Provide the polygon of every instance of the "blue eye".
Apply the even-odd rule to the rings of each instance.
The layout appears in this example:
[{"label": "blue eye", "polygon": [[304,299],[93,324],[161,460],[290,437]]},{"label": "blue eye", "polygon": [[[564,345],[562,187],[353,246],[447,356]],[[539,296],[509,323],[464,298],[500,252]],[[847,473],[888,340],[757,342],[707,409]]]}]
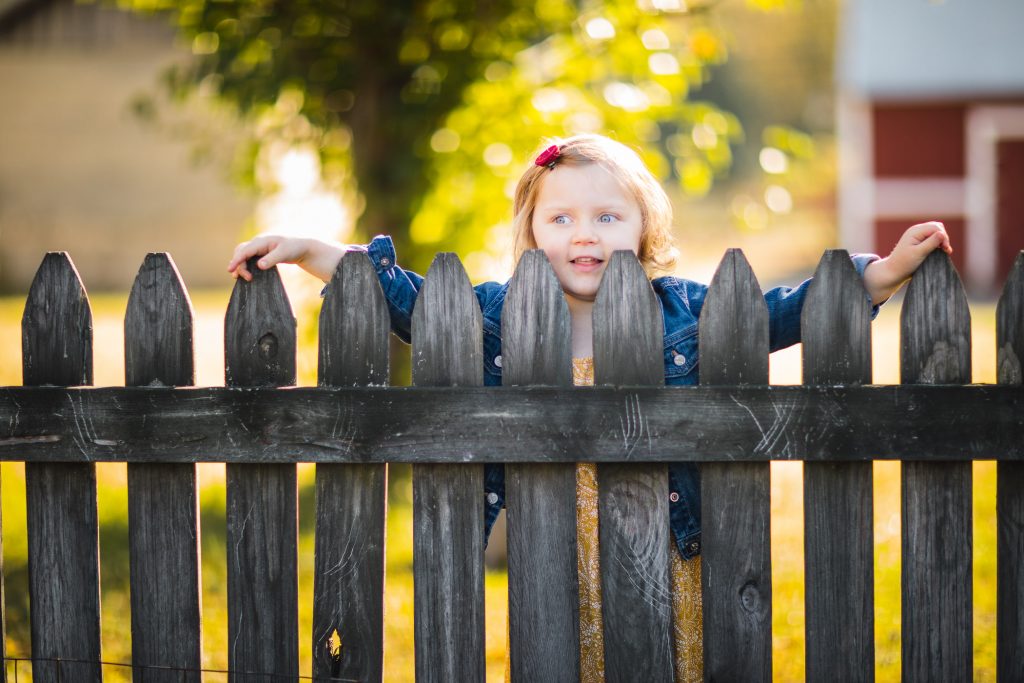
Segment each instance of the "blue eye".
[{"label": "blue eye", "polygon": [[553,222],[557,224],[569,224],[569,216],[562,214],[554,217]]},{"label": "blue eye", "polygon": [[610,223],[618,220],[616,216],[612,214],[606,213],[601,215],[598,219],[599,222],[604,223]]}]

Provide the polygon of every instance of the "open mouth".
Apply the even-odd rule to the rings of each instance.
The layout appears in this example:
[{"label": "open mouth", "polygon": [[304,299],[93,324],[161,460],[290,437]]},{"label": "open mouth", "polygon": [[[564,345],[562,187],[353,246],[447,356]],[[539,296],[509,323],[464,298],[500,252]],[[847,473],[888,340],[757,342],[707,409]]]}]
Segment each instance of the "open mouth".
[{"label": "open mouth", "polygon": [[604,262],[603,260],[595,257],[584,256],[586,257],[578,257],[569,261],[575,265],[586,266],[595,266],[599,265]]}]

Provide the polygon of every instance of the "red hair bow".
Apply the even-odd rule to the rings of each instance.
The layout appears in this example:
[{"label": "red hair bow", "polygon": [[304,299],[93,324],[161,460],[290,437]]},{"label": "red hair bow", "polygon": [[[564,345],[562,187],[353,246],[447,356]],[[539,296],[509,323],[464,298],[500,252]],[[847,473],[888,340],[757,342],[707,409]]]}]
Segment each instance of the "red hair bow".
[{"label": "red hair bow", "polygon": [[538,166],[546,166],[550,169],[554,169],[555,162],[560,155],[560,148],[556,145],[552,145],[539,154],[534,163]]}]

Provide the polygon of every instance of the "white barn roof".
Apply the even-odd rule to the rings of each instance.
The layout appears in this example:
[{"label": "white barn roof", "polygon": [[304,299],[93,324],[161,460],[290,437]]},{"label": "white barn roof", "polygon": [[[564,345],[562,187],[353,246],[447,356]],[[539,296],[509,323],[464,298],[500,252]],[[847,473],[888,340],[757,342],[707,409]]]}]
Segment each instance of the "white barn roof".
[{"label": "white barn roof", "polygon": [[874,99],[937,99],[966,96],[1003,96],[1024,95],[1024,0],[846,0],[837,65],[841,89]]}]

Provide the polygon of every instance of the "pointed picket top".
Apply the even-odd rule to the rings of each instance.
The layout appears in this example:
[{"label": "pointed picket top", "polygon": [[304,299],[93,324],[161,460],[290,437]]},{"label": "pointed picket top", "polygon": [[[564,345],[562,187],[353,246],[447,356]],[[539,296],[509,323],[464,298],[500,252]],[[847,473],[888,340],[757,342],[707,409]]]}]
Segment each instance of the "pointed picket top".
[{"label": "pointed picket top", "polygon": [[1024,384],[1024,372],[1021,367],[1024,360],[1024,250],[1016,258],[1005,284],[997,306],[997,374],[999,384]]},{"label": "pointed picket top", "polygon": [[319,319],[319,351],[318,384],[322,386],[344,386],[387,385],[389,372],[389,343],[390,323],[387,305],[377,276],[371,261],[365,253],[353,251],[345,254],[340,261],[333,277],[326,289]]},{"label": "pointed picket top", "polygon": [[501,326],[502,332],[503,384],[507,386],[533,384],[572,386],[572,357],[570,317],[565,297],[547,257],[541,249],[527,251],[520,260],[509,286],[502,314]]},{"label": "pointed picket top", "polygon": [[971,379],[971,338],[970,313],[964,288],[949,256],[937,249],[927,257],[912,278],[908,286],[901,313],[901,382],[911,384],[969,383]]},{"label": "pointed picket top", "polygon": [[66,386],[89,385],[93,382],[92,344],[93,330],[91,309],[88,297],[77,270],[67,252],[48,252],[44,258],[31,284],[22,319],[23,369],[23,384],[27,386],[47,384]]},{"label": "pointed picket top", "polygon": [[769,343],[768,312],[760,286],[741,249],[728,249],[718,267],[704,301],[699,326],[700,384],[767,384]]},{"label": "pointed picket top", "polygon": [[296,384],[296,324],[288,298],[276,267],[266,270],[259,269],[254,258],[249,260],[247,267],[254,277],[250,283],[241,278],[237,279],[232,292],[225,319],[225,377],[227,386],[286,386]]},{"label": "pointed picket top", "polygon": [[142,386],[156,384],[166,386],[187,386],[195,383],[193,328],[194,313],[191,301],[176,265],[169,253],[148,253],[141,267],[130,291],[124,324],[125,346],[125,383],[129,386]]},{"label": "pointed picket top", "polygon": [[631,251],[624,250],[613,253],[602,279],[593,308],[593,337],[595,384],[618,384],[626,377],[631,384],[664,385],[664,326],[660,305],[647,276],[635,255]]},{"label": "pointed picket top", "polygon": [[480,306],[468,277],[457,255],[453,253],[438,253],[429,269],[412,315],[412,376],[415,384],[421,386],[479,386],[483,383],[482,317]]},{"label": "pointed picket top", "polygon": [[871,308],[864,285],[846,250],[832,249],[824,252],[807,293],[801,319],[801,337],[803,344],[803,370],[804,382],[810,384],[870,384],[872,379],[871,340]]}]

